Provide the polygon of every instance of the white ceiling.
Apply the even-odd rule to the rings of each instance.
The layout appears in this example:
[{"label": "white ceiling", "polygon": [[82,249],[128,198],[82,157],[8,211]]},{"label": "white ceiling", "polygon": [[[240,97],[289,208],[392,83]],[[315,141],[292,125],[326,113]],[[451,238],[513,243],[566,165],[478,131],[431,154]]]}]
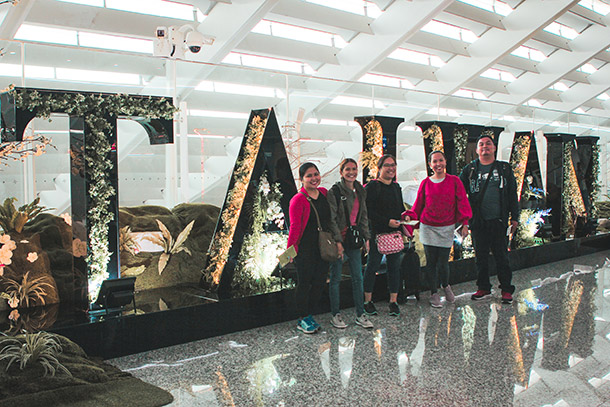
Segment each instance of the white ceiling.
[{"label": "white ceiling", "polygon": [[[610,89],[610,15],[603,16],[580,5],[578,0],[505,0],[514,11],[505,16],[455,0],[373,0],[382,13],[374,18],[300,0],[196,0],[179,2],[195,6],[206,18],[198,22],[54,0],[21,0],[16,5],[0,4],[0,49],[0,86],[13,83],[19,86],[173,96],[186,109],[185,124],[176,133],[192,135],[172,147],[147,145],[145,136],[137,127],[121,123],[119,137],[121,168],[120,200],[123,205],[150,203],[170,205],[187,200],[221,204],[250,109],[275,107],[279,123],[295,122],[300,108],[304,112],[300,135],[304,140],[294,146],[305,159],[318,161],[324,172],[332,170],[342,156],[355,156],[361,148],[361,130],[349,123],[356,116],[371,114],[402,117],[406,122],[398,131],[400,182],[413,183],[424,174],[421,133],[413,128],[415,121],[439,120],[506,127],[500,143],[504,155],[509,149],[512,132],[528,130],[600,136],[602,146],[610,141],[610,101],[598,98]],[[145,53],[103,50],[74,45],[43,44],[48,38],[24,41],[14,38],[22,25],[77,30],[82,33],[111,34],[152,41],[157,26],[180,26],[187,23],[216,40],[197,54],[187,54],[186,61],[175,61]],[[342,48],[251,32],[262,19],[331,33],[347,44]],[[278,70],[240,67],[227,63],[230,52],[278,58]],[[260,89],[249,95],[194,90],[203,81],[213,82],[216,90],[225,83],[275,88],[273,95],[265,97]],[[432,20],[470,31],[479,38],[472,43],[421,30]],[[38,165],[36,172],[40,174],[34,187],[24,188],[23,195],[47,191],[47,195],[59,196],[60,186],[44,187],[39,179],[61,180],[53,166]],[[421,52],[442,61],[442,66],[426,65],[389,58],[398,48]],[[412,88],[374,85],[360,81],[365,74],[384,75],[386,80],[410,82]],[[303,75],[280,71],[283,60],[295,61],[311,67],[315,73]],[[115,73],[103,83],[101,76],[76,81],[74,71],[60,71],[65,68]],[[578,32],[572,40],[542,30],[554,21]],[[542,62],[510,54],[523,45],[544,53]],[[199,116],[193,110],[235,112],[247,117],[230,119]],[[480,75],[491,68],[513,74],[513,82],[490,79]],[[30,66],[56,68],[47,78],[27,73]],[[362,98],[363,107],[335,103],[338,96]],[[36,130],[60,130],[62,120],[49,124],[36,121]],[[120,84],[120,74],[134,74],[136,84]],[[5,170],[0,177],[22,174],[25,167]],[[590,74],[576,70],[586,64],[598,69]],[[141,10],[158,0],[123,2],[141,4]],[[604,161],[602,181],[607,185],[607,167]],[[293,132],[287,132],[286,143],[298,136]],[[550,89],[559,81],[563,90]],[[478,98],[454,96],[456,92]],[[53,208],[63,205],[52,200]],[[320,124],[332,119],[333,125]]]}]

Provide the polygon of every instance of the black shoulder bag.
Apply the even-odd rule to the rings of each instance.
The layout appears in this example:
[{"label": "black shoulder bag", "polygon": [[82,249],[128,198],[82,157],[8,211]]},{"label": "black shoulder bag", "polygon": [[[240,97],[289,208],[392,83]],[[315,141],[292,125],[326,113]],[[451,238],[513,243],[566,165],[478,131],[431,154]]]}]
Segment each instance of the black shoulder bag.
[{"label": "black shoulder bag", "polygon": [[[353,249],[361,249],[364,244],[364,239],[363,234],[361,230],[358,225],[360,217],[360,210],[358,213],[356,221],[356,225],[352,225],[350,219],[350,214],[348,211],[347,202],[347,197],[340,194],[340,199],[338,196],[336,201],[342,200],[346,219],[347,230],[344,239],[344,244],[346,248]],[[340,193],[338,186],[336,191]]]}]

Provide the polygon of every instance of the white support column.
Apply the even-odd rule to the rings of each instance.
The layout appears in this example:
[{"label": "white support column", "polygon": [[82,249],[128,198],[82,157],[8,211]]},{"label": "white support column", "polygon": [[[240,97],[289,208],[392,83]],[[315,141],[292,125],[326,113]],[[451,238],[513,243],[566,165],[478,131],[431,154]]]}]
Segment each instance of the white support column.
[{"label": "white support column", "polygon": [[[35,189],[36,176],[34,168],[33,156],[29,155],[24,159],[22,167],[23,169],[23,192],[24,202],[20,204],[26,204],[34,200],[36,192]],[[28,127],[25,132],[24,137],[28,137],[33,135],[33,129],[30,127]]]},{"label": "white support column", "polygon": [[[178,198],[178,161],[176,144],[174,139],[174,143],[165,145],[165,178],[164,199],[166,207],[171,208],[176,205]],[[167,60],[167,70],[166,74],[168,82],[169,93],[173,96],[174,104],[176,104],[176,60]],[[177,134],[177,125],[174,120],[174,134]]]},{"label": "white support column", "polygon": [[178,140],[179,144],[180,172],[180,176],[181,180],[180,185],[180,198],[182,203],[189,203],[190,186],[189,177],[189,165],[188,142],[188,125],[187,102],[184,101],[179,104],[180,109],[179,118],[179,136]]}]

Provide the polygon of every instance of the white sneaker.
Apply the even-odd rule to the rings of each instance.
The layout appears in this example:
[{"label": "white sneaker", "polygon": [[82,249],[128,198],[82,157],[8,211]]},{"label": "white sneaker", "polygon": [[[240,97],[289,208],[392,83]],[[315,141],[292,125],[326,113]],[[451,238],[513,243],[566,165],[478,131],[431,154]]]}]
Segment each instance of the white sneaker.
[{"label": "white sneaker", "polygon": [[362,315],[356,318],[355,323],[366,329],[372,329],[374,326],[372,322],[369,319],[366,314],[362,314]]},{"label": "white sneaker", "polygon": [[331,318],[330,322],[335,328],[342,329],[347,328],[347,325],[343,320],[341,316],[341,314],[336,314]]}]

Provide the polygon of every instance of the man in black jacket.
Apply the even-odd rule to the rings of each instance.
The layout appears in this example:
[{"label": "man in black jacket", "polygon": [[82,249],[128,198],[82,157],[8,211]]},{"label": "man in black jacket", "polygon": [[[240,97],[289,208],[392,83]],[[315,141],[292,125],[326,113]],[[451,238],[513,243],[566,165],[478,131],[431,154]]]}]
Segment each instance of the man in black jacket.
[{"label": "man in black jacket", "polygon": [[512,304],[512,297],[515,287],[511,284],[512,276],[508,258],[508,235],[516,232],[519,216],[519,209],[516,182],[511,166],[506,162],[495,160],[496,147],[490,135],[484,134],[477,139],[476,152],[479,158],[466,165],[459,176],[466,189],[473,212],[473,217],[470,223],[478,273],[477,284],[478,290],[470,297],[474,300],[481,300],[491,297],[491,287],[489,275],[489,254],[491,250],[495,260],[497,273],[502,293],[502,303]]}]

